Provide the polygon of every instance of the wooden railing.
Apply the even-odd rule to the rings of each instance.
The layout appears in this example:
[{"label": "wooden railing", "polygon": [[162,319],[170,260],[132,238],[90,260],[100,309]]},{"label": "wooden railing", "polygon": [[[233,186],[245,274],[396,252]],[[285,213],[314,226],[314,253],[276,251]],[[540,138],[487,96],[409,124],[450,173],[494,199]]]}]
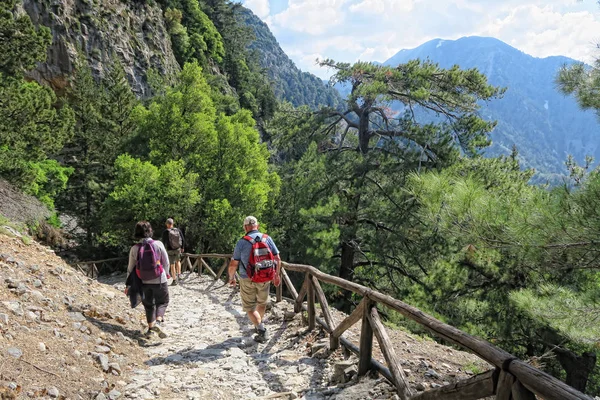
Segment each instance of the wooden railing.
[{"label": "wooden railing", "polygon": [[[276,288],[277,301],[282,301],[283,284],[287,287],[296,313],[307,311],[309,330],[315,329],[317,322],[330,336],[330,350],[336,349],[342,345],[359,356],[358,375],[364,375],[370,370],[376,370],[394,385],[400,398],[404,400],[436,400],[440,399],[473,400],[493,396],[500,400],[527,400],[539,397],[548,400],[558,400],[593,399],[561,381],[539,370],[486,341],[470,335],[435,318],[399,300],[350,281],[326,274],[311,266],[283,262],[281,270],[282,285]],[[425,328],[435,335],[459,346],[491,364],[495,368],[479,375],[441,387],[415,394],[410,390],[399,359],[379,315],[378,304],[396,311]],[[362,296],[362,300],[353,312],[342,321],[336,325],[320,282],[328,283]],[[182,269],[193,271],[197,268],[200,275],[205,269],[216,280],[220,278],[231,260],[231,254],[193,254],[183,253],[182,258]],[[360,344],[353,343],[343,336],[344,332],[361,320]],[[383,365],[372,358],[374,336],[378,342],[387,365]],[[297,291],[286,271],[293,271],[304,274],[303,284]],[[216,273],[205,259],[224,259],[221,266]],[[323,319],[317,316],[316,301],[320,302]]]},{"label": "wooden railing", "polygon": [[108,267],[112,267],[111,270],[116,271],[122,270],[121,266],[125,266],[125,271],[127,267],[128,257],[121,257],[115,258],[93,261],[81,262],[74,263],[73,266],[87,276],[92,278],[96,278]]}]

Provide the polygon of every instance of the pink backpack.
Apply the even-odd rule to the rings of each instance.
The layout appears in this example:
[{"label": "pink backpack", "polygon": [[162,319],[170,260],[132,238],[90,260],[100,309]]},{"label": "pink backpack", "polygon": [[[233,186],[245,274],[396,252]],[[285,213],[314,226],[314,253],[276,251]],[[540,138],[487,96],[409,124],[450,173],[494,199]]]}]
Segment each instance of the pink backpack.
[{"label": "pink backpack", "polygon": [[163,271],[160,254],[157,254],[153,245],[153,240],[149,240],[143,243],[137,244],[138,248],[138,254],[136,266],[136,272],[139,278],[143,281],[152,280],[158,278],[162,275]]}]

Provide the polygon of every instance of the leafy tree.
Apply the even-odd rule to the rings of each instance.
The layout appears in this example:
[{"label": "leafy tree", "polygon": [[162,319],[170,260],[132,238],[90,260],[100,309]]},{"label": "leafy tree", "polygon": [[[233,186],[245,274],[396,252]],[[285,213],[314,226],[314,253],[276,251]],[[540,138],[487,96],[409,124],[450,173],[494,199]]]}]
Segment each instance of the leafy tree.
[{"label": "leafy tree", "polygon": [[35,196],[48,206],[49,209],[54,210],[55,206],[55,200],[61,192],[66,189],[68,180],[73,172],[72,168],[62,166],[59,162],[53,159],[46,159],[39,162],[32,162],[28,164],[33,176],[32,182],[24,188],[25,192]]},{"label": "leafy tree", "polygon": [[557,82],[559,87],[564,94],[574,95],[583,109],[593,109],[600,113],[600,97],[598,94],[600,90],[600,59],[596,59],[592,67],[580,62],[570,66],[563,66],[559,72],[557,78]]},{"label": "leafy tree", "polygon": [[114,189],[104,203],[102,213],[102,233],[100,240],[103,244],[124,251],[131,242],[133,230],[136,221],[143,220],[149,220],[156,229],[161,227],[166,216],[171,216],[184,225],[201,199],[196,186],[198,175],[194,173],[186,173],[184,168],[183,161],[170,161],[159,167],[124,154],[117,158],[114,165],[115,172]]},{"label": "leafy tree", "polygon": [[260,143],[259,135],[254,127],[255,123],[248,111],[242,110],[230,116],[218,112],[212,98],[212,91],[203,76],[201,67],[196,63],[185,65],[175,86],[166,89],[162,95],[156,96],[148,107],[139,106],[135,113],[135,120],[139,127],[138,141],[147,143],[147,152],[140,155],[159,167],[171,161],[182,161],[186,172],[198,174],[197,189],[202,201],[194,210],[193,215],[186,216],[188,238],[203,250],[227,251],[240,233],[240,222],[246,214],[253,213],[260,217],[278,190],[279,182],[276,174],[269,172],[268,160],[269,154],[266,146]]},{"label": "leafy tree", "polygon": [[165,7],[165,18],[168,30],[172,40],[175,53],[177,59],[182,66],[186,62],[195,60],[199,62],[201,66],[206,67],[209,65],[209,59],[217,63],[222,61],[225,51],[223,44],[223,39],[213,23],[209,18],[200,8],[197,0],[160,0],[161,4]]},{"label": "leafy tree", "polygon": [[[441,173],[431,173],[412,177],[409,186],[412,195],[419,205],[419,219],[423,225],[421,240],[430,244],[431,251],[420,252],[421,264],[427,266],[422,272],[423,289],[407,294],[426,307],[430,307],[446,317],[450,323],[497,342],[522,357],[538,357],[553,352],[557,360],[545,360],[547,370],[559,376],[565,371],[567,383],[584,392],[596,364],[595,339],[591,340],[590,315],[597,314],[598,272],[590,268],[596,260],[597,252],[590,238],[597,236],[598,182],[592,178],[576,191],[560,188],[550,191],[527,184],[532,172],[521,172],[515,157],[510,159],[465,161]],[[598,390],[594,381],[590,392]]]},{"label": "leafy tree", "polygon": [[35,170],[42,166],[35,164],[42,162],[59,151],[65,140],[72,134],[73,115],[68,107],[55,108],[57,98],[50,89],[33,82],[26,82],[21,78],[9,78],[3,80],[0,84],[0,173],[6,178],[22,187],[27,188],[35,181],[36,174]]}]

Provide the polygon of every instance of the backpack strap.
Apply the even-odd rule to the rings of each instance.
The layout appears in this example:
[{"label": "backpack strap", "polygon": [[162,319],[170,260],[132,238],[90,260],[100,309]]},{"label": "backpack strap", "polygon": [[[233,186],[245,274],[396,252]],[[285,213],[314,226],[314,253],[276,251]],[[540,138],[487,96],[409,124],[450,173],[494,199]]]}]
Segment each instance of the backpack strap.
[{"label": "backpack strap", "polygon": [[246,235],[242,238],[245,240],[249,242],[253,245],[256,241],[256,238],[254,238],[248,235]]}]

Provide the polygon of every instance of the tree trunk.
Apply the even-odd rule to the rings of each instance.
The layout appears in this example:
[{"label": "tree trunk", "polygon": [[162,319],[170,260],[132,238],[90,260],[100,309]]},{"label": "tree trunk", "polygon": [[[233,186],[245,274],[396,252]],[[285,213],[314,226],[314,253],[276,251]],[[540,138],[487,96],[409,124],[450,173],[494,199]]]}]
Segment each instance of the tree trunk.
[{"label": "tree trunk", "polygon": [[587,352],[579,356],[575,353],[569,350],[557,347],[554,351],[556,353],[558,361],[566,372],[566,383],[576,389],[584,393],[589,377],[595,366],[596,362],[596,354],[592,352]]},{"label": "tree trunk", "polygon": [[[342,250],[341,255],[341,261],[339,273],[340,278],[350,281],[353,281],[354,248],[349,241],[345,241],[341,243]],[[342,295],[338,297],[340,302],[337,306],[340,310],[346,313],[350,313],[352,304],[350,300],[352,293],[348,291],[342,291]]]},{"label": "tree trunk", "polygon": [[359,138],[359,142],[360,150],[363,155],[367,154],[369,150],[369,143],[370,139],[369,128],[369,112],[364,110],[360,116],[359,125],[359,133],[358,131]]},{"label": "tree trunk", "polygon": [[340,278],[350,281],[352,281],[353,274],[354,254],[354,248],[352,244],[346,241],[341,244],[342,248],[341,257],[341,261],[339,275]]}]

